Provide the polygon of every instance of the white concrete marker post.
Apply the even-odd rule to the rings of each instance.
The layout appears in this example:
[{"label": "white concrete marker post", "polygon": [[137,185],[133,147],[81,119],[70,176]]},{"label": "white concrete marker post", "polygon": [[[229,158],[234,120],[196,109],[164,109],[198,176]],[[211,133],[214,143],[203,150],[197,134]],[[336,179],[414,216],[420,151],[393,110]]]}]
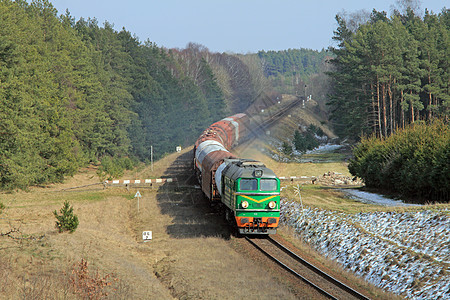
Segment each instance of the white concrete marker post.
[{"label": "white concrete marker post", "polygon": [[139,201],[142,196],[141,195],[139,191],[137,191],[134,197],[137,198],[137,210],[139,214]]}]

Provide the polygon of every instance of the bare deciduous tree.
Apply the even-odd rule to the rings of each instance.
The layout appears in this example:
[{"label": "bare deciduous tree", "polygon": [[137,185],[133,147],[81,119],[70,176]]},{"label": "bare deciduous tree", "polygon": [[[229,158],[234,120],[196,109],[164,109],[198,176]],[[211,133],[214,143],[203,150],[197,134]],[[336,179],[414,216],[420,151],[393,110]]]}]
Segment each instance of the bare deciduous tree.
[{"label": "bare deciduous tree", "polygon": [[356,32],[361,24],[365,24],[366,23],[370,20],[370,15],[372,14],[368,11],[363,9],[353,12],[348,12],[344,10],[341,11],[338,15],[345,21],[347,28],[348,29],[352,32]]},{"label": "bare deciduous tree", "polygon": [[421,10],[421,6],[422,2],[419,0],[396,0],[394,5],[390,6],[393,11],[398,11],[404,15],[406,15],[408,10],[411,10],[415,15],[419,16],[422,14]]}]

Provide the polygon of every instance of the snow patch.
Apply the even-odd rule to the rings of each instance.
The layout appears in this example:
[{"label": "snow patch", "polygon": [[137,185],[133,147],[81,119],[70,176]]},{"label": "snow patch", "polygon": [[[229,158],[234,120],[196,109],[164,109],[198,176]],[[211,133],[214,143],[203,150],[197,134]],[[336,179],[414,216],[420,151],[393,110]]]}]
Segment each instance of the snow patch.
[{"label": "snow patch", "polygon": [[281,214],[281,222],[292,227],[301,238],[319,251],[373,284],[394,293],[410,299],[450,299],[450,236],[449,231],[450,227],[449,210],[410,212],[401,213],[393,212],[381,212],[349,214],[310,208],[302,209],[299,203],[282,199]]},{"label": "snow patch", "polygon": [[343,145],[331,144],[323,144],[325,145],[321,145],[311,150],[307,150],[306,153],[309,154],[318,154],[329,153],[339,149],[343,147]]},{"label": "snow patch", "polygon": [[404,201],[391,199],[378,194],[374,193],[367,192],[355,189],[338,189],[345,194],[351,199],[359,201],[364,203],[371,204],[386,206],[420,206],[416,204],[410,204],[402,202]]}]

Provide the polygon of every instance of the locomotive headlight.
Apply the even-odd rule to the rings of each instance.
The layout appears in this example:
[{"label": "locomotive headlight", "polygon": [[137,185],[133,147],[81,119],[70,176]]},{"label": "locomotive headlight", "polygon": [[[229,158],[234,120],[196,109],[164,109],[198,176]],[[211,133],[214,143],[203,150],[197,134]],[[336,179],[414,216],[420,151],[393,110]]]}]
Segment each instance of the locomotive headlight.
[{"label": "locomotive headlight", "polygon": [[263,170],[259,169],[255,169],[257,170],[254,170],[254,176],[257,177],[262,177],[263,173]]},{"label": "locomotive headlight", "polygon": [[247,201],[243,201],[241,204],[242,208],[246,209],[247,207],[248,209],[249,203]]},{"label": "locomotive headlight", "polygon": [[272,209],[276,207],[276,202],[274,201],[270,201],[268,205],[270,206],[268,207]]}]

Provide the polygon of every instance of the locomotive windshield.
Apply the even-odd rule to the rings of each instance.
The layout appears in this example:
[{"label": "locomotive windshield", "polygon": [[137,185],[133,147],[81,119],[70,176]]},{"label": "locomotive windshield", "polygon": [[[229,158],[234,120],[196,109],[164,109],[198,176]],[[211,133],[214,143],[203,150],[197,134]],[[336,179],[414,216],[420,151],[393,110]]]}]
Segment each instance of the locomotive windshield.
[{"label": "locomotive windshield", "polygon": [[240,189],[243,190],[251,191],[255,191],[259,188],[258,187],[257,179],[241,179],[240,182]]},{"label": "locomotive windshield", "polygon": [[239,189],[245,191],[277,191],[278,189],[278,183],[276,179],[267,179],[269,178],[263,179],[259,179],[259,187],[258,184],[258,179],[246,179],[242,178],[240,181],[239,185]]},{"label": "locomotive windshield", "polygon": [[276,191],[278,188],[277,180],[275,179],[261,179],[260,182],[260,190],[263,191]]}]

